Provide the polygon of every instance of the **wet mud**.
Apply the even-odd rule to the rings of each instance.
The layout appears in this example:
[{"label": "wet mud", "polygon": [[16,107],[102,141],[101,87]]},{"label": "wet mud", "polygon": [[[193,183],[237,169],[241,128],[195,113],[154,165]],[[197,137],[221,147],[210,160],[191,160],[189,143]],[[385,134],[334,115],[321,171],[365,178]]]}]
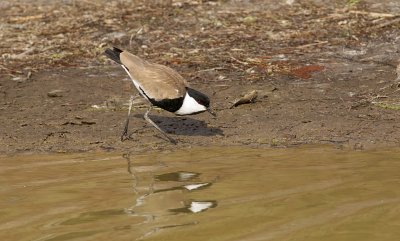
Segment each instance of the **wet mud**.
[{"label": "wet mud", "polygon": [[[381,1],[378,5],[373,1],[285,1],[177,1],[161,3],[156,1],[81,2],[75,1],[47,4],[43,0],[31,5],[28,1],[6,2],[0,5],[6,14],[2,15],[3,41],[0,45],[1,64],[0,75],[0,153],[30,152],[123,151],[130,150],[143,151],[198,146],[231,146],[235,145],[285,147],[303,144],[331,144],[352,149],[376,148],[399,145],[400,128],[399,53],[400,48],[398,12],[398,1]],[[178,145],[172,145],[142,118],[148,105],[140,97],[136,98],[130,127],[131,139],[124,142],[120,141],[130,96],[137,93],[124,71],[101,55],[104,48],[113,45],[127,49],[150,61],[170,66],[183,75],[192,86],[208,94],[218,115],[216,119],[206,113],[193,116],[177,117],[161,110],[155,110],[149,115],[156,123],[178,141]],[[235,100],[255,90],[258,96],[248,103],[235,106]]]}]

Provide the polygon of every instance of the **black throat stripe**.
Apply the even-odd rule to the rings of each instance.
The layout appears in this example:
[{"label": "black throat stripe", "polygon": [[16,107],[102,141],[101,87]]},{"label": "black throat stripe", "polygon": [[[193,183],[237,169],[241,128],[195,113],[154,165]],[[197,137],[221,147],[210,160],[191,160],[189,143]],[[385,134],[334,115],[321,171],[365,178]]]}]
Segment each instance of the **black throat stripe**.
[{"label": "black throat stripe", "polygon": [[152,98],[151,98],[144,92],[142,88],[140,88],[141,90],[147,98],[153,105],[161,108],[167,111],[171,112],[175,112],[180,109],[183,103],[184,99],[184,97],[181,97],[173,99],[168,99],[156,100]]}]

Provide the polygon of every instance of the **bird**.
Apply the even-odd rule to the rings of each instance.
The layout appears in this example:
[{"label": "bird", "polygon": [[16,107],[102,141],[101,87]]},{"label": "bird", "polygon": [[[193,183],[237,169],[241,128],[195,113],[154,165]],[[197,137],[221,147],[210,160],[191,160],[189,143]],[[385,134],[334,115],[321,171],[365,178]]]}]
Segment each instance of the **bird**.
[{"label": "bird", "polygon": [[[148,115],[154,106],[161,108],[178,116],[198,114],[207,111],[212,115],[216,116],[210,106],[210,101],[209,97],[201,92],[190,87],[187,81],[176,71],[164,65],[149,62],[125,50],[114,47],[105,49],[104,54],[109,58],[121,66],[126,72],[132,81],[134,85],[142,97],[149,101],[150,105],[147,111],[144,115],[144,118],[167,138],[172,143],[176,145],[177,141],[168,135],[150,119]],[[128,130],[130,116],[133,100],[131,96],[127,119],[125,123],[124,130],[121,136],[121,141],[129,139]]]}]

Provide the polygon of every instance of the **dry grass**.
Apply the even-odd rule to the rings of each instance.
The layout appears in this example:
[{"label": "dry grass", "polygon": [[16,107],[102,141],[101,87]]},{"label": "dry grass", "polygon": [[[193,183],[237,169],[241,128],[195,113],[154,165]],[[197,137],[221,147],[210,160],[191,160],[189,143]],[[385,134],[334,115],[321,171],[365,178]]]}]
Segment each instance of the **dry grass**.
[{"label": "dry grass", "polygon": [[317,52],[321,49],[336,46],[347,46],[391,36],[399,29],[400,23],[395,21],[398,17],[390,14],[371,13],[364,10],[360,3],[350,7],[344,1],[337,1],[331,6],[319,7],[306,3],[281,6],[279,11],[270,11],[256,5],[236,6],[234,2],[226,1],[77,1],[70,0],[50,4],[42,3],[4,2],[0,4],[0,31],[0,74],[15,77],[51,67],[78,66],[83,67],[104,64],[105,59],[102,53],[106,46],[114,45],[129,49],[139,55],[164,64],[179,66],[182,72],[192,72],[192,78],[207,78],[207,71],[219,71],[221,79],[244,76],[249,80],[259,80],[276,73],[288,73],[299,67],[290,61],[287,55],[298,56],[310,51]]}]

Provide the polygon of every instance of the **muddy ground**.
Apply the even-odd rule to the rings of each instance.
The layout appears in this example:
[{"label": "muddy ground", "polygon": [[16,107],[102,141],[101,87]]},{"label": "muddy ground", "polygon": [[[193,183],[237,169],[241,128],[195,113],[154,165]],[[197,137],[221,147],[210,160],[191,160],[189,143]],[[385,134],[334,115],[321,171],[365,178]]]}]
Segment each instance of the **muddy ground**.
[{"label": "muddy ground", "polygon": [[[210,145],[241,145],[282,147],[304,144],[328,144],[357,149],[398,146],[400,142],[400,3],[396,1],[329,1],[317,0],[297,1],[99,1],[1,1],[0,8],[0,41],[0,153],[33,152],[60,152],[102,150],[145,150]],[[101,55],[105,48],[113,45],[126,49],[150,61],[167,65],[177,70],[196,88],[208,94],[217,113],[217,119],[206,113],[180,118],[161,110],[152,110],[151,118],[178,141],[177,147],[165,141],[157,131],[142,119],[147,105],[140,97],[136,98],[130,127],[131,139],[121,143],[120,138],[126,116],[129,97],[137,93],[124,71]],[[253,90],[258,91],[256,102],[230,108],[235,99]]]}]

